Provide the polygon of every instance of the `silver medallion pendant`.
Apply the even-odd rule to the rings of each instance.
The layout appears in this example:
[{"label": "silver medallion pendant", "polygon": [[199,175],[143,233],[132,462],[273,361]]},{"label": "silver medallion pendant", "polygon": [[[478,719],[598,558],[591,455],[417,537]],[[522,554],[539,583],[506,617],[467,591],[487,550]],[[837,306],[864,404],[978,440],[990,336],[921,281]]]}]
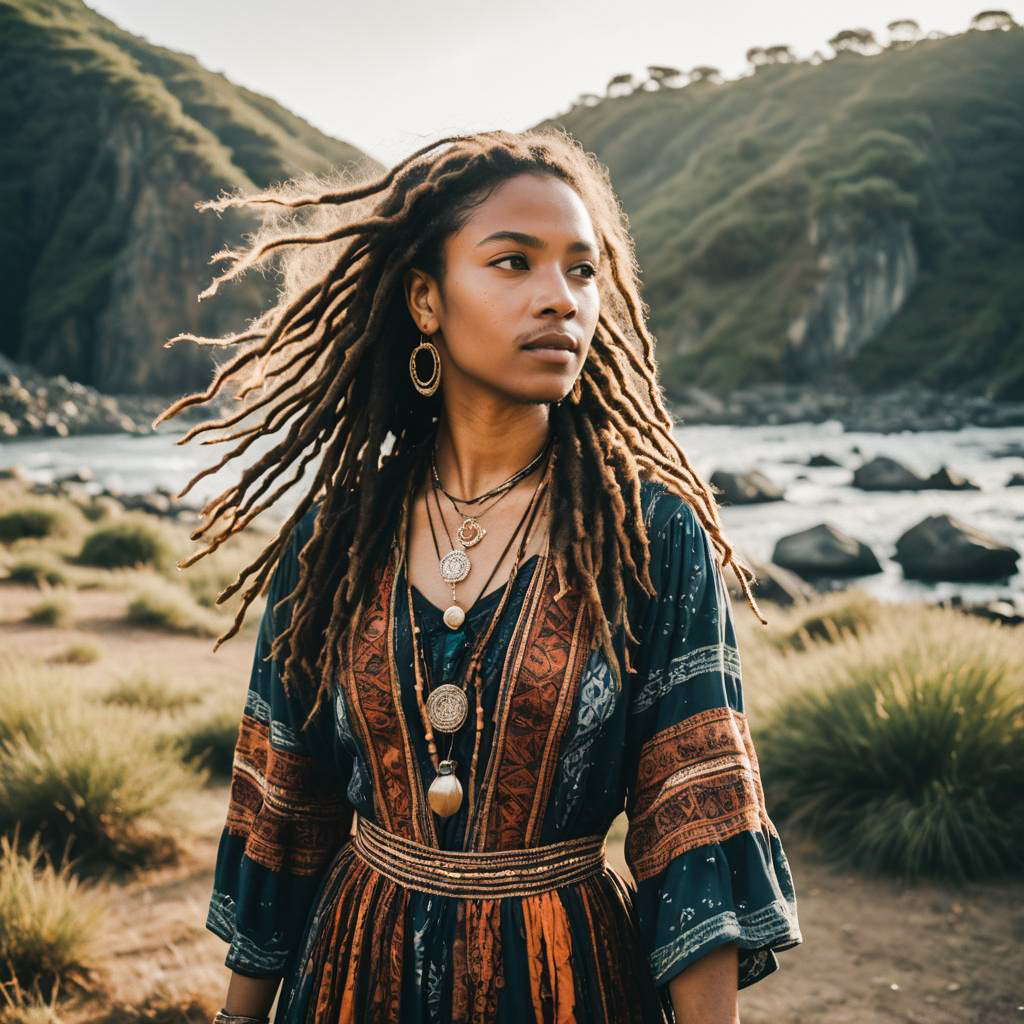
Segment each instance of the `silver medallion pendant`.
[{"label": "silver medallion pendant", "polygon": [[469,548],[475,545],[481,541],[487,532],[474,517],[466,517],[456,533],[460,542],[465,548]]},{"label": "silver medallion pendant", "polygon": [[471,562],[465,551],[454,549],[443,556],[440,562],[440,573],[445,582],[450,584],[460,582],[468,576],[471,568]]},{"label": "silver medallion pendant", "polygon": [[432,727],[439,732],[450,733],[457,731],[465,722],[468,714],[468,699],[462,688],[450,683],[444,683],[431,692],[427,701],[427,711]]}]

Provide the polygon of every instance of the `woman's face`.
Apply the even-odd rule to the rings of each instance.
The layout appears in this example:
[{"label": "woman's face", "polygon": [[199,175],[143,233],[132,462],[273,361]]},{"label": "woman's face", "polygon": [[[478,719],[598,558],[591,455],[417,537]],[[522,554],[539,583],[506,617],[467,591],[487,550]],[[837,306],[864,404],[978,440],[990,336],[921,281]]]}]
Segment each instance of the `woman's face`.
[{"label": "woman's face", "polygon": [[506,181],[475,209],[463,227],[445,241],[443,252],[445,270],[443,289],[428,275],[416,269],[407,277],[407,297],[413,318],[439,349],[442,361],[441,389],[485,390],[516,402],[541,403],[564,399],[581,371],[597,326],[600,304],[596,273],[600,254],[590,218],[580,196],[566,183],[548,174],[521,174]]}]

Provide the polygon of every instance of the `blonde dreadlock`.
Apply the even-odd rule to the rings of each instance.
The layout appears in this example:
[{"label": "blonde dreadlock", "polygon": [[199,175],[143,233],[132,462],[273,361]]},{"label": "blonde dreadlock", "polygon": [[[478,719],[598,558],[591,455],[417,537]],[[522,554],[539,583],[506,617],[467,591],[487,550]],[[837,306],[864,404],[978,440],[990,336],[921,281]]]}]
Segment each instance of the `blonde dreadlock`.
[{"label": "blonde dreadlock", "polygon": [[[497,131],[446,137],[422,148],[373,181],[286,185],[248,196],[228,195],[198,205],[200,209],[248,208],[263,211],[263,225],[243,251],[224,250],[213,257],[229,263],[200,298],[248,270],[276,261],[284,279],[279,300],[242,332],[218,339],[183,334],[169,340],[239,350],[218,367],[209,388],[174,401],[154,423],[211,400],[234,384],[239,411],[192,427],[177,443],[214,430],[228,431],[202,444],[237,442],[218,462],[195,475],[178,496],[247,451],[256,439],[287,428],[285,436],[202,509],[203,521],[191,537],[206,544],[180,563],[184,568],[218,548],[299,481],[308,465],[320,457],[313,483],[267,548],[217,597],[220,604],[245,587],[234,622],[216,646],[236,634],[253,599],[263,591],[296,524],[319,499],[312,537],[301,552],[289,626],[274,639],[273,656],[283,656],[282,679],[318,680],[310,719],[327,696],[338,669],[338,650],[366,592],[370,576],[393,542],[404,493],[417,475],[425,439],[432,435],[441,395],[425,400],[414,391],[405,368],[418,336],[403,299],[403,273],[414,265],[443,281],[442,243],[465,223],[473,208],[504,181],[520,173],[552,173],[576,190],[587,208],[604,257],[597,276],[602,312],[580,380],[580,400],[552,404],[550,422],[559,450],[552,482],[552,556],[562,586],[569,573],[578,580],[610,665],[617,671],[611,631],[623,625],[627,671],[631,671],[630,649],[638,643],[627,616],[626,569],[648,597],[653,594],[640,488],[641,476],[660,481],[688,502],[735,574],[756,615],[765,624],[749,587],[755,577],[723,536],[715,498],[673,437],[673,422],[662,397],[629,225],[602,164],[560,128],[517,133]],[[389,434],[393,443],[385,456],[380,453]],[[262,410],[259,422],[239,425]]]}]

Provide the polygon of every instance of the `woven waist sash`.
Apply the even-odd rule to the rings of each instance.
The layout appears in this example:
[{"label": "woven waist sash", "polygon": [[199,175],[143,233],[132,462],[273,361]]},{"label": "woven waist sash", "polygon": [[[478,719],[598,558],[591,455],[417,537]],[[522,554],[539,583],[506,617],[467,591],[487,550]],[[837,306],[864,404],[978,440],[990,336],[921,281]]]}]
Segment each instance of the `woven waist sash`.
[{"label": "woven waist sash", "polygon": [[536,894],[576,882],[603,870],[605,863],[605,837],[597,834],[530,848],[484,852],[439,850],[396,835],[359,816],[353,846],[356,855],[378,872],[401,886],[421,892],[452,897],[492,899]]}]

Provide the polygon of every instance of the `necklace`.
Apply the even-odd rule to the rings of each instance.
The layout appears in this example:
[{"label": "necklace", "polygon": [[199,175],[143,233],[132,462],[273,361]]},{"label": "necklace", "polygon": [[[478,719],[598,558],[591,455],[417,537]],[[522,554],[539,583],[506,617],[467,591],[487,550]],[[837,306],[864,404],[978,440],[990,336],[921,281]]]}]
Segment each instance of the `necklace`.
[{"label": "necklace", "polygon": [[[452,629],[460,628],[465,618],[465,612],[460,606],[455,594],[455,585],[466,579],[472,568],[471,560],[465,550],[457,548],[448,530],[438,496],[436,482],[432,481],[431,491],[451,549],[442,557],[430,512],[429,497],[425,502],[428,520],[442,578],[452,589],[452,603],[445,610],[442,617],[445,625]],[[480,539],[479,535],[472,543],[474,544]],[[490,507],[501,500],[502,495]],[[550,458],[546,466],[552,465]],[[550,444],[544,450],[549,450]]]},{"label": "necklace", "polygon": [[[483,539],[487,531],[480,525],[479,520],[494,504],[472,516],[460,511],[455,502],[461,502],[466,505],[472,505],[498,494],[498,501],[514,487],[516,483],[528,476],[543,458],[554,438],[550,434],[545,444],[530,463],[501,484],[473,498],[457,498],[443,488],[436,464],[436,439],[431,451],[432,486],[440,491],[447,497],[463,520],[457,532],[457,536],[464,549],[470,548]],[[450,560],[449,571],[455,573],[459,572],[464,564],[468,564],[468,557],[465,563],[458,559]]]},{"label": "necklace", "polygon": [[[458,764],[451,756],[454,743],[454,734],[463,724],[468,713],[468,700],[465,687],[472,678],[475,682],[476,702],[476,716],[474,742],[470,771],[471,779],[475,773],[483,724],[483,711],[479,668],[484,649],[509,599],[515,577],[540,505],[539,496],[545,496],[550,473],[550,462],[548,469],[538,483],[527,509],[481,592],[481,597],[525,520],[526,527],[514,559],[508,582],[486,628],[475,641],[463,679],[463,686],[447,683],[430,691],[430,669],[423,647],[420,627],[416,625],[411,586],[406,563],[406,586],[408,607],[413,636],[417,701],[431,758],[438,773],[428,789],[427,799],[433,811],[443,818],[455,814],[461,805],[464,790],[455,773]],[[449,732],[451,737],[446,758],[439,760],[434,738],[434,728],[439,732]],[[435,703],[423,702],[424,680]],[[446,691],[445,700],[438,700],[434,694]]]},{"label": "necklace", "polygon": [[525,467],[504,482],[474,498],[456,498],[443,488],[436,465],[436,438],[431,450],[431,467],[433,481],[442,492],[451,500],[460,501],[464,504],[473,504],[485,500],[500,491],[510,487],[529,474],[542,459],[546,451],[552,443],[553,435],[549,435],[547,440],[533,460]]}]

